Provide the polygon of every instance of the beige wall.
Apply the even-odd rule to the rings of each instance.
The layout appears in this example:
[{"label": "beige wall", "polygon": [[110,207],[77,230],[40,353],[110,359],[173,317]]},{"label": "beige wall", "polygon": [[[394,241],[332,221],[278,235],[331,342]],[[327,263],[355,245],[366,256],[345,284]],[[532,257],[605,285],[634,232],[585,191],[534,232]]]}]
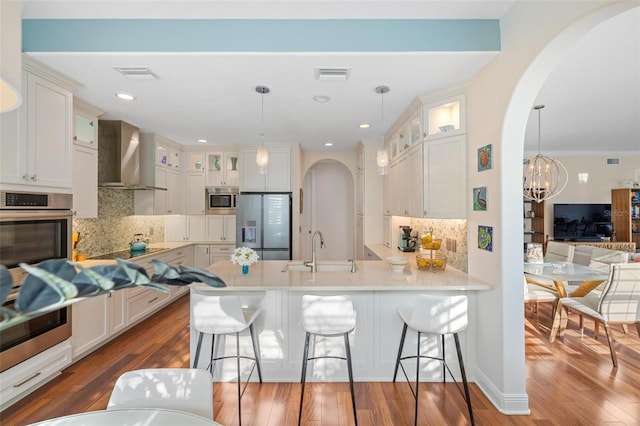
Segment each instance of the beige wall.
[{"label": "beige wall", "polygon": [[[473,320],[478,321],[476,382],[498,409],[507,414],[524,414],[529,413],[525,374],[524,310],[522,300],[522,245],[524,239],[522,229],[522,165],[525,128],[531,108],[542,85],[567,50],[585,34],[601,22],[638,5],[638,1],[525,1],[515,2],[501,21],[502,49],[500,55],[471,80],[467,99],[468,127],[469,188],[486,186],[490,197],[491,209],[483,212],[469,211],[468,229],[469,273],[473,276],[481,277],[494,285],[494,290],[478,293],[477,315]],[[493,144],[494,166],[490,171],[478,172],[475,163],[477,149],[487,144]],[[477,228],[480,224],[494,227],[494,248],[491,253],[477,248]]]}]

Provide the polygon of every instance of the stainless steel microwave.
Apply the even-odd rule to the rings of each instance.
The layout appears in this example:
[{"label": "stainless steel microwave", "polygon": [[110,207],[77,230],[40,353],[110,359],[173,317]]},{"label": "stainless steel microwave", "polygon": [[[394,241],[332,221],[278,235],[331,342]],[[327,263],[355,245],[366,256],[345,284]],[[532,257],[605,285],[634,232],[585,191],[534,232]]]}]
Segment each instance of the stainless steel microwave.
[{"label": "stainless steel microwave", "polygon": [[236,214],[236,202],[239,191],[239,187],[206,187],[206,214]]}]

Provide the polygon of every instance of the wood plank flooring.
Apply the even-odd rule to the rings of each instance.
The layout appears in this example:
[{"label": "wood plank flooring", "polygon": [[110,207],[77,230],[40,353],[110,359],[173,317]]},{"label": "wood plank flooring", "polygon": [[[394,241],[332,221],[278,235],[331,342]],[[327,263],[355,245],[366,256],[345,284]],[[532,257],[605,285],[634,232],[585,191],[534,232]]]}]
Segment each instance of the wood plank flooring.
[{"label": "wood plank flooring", "polygon": [[[605,337],[601,331],[598,341],[593,338],[593,324],[588,322],[583,337],[578,329],[576,315],[570,315],[570,329],[552,345],[548,340],[551,319],[548,307],[541,305],[538,314],[526,313],[526,354],[527,386],[531,412],[530,416],[506,416],[497,411],[475,384],[470,385],[475,418],[478,425],[640,425],[640,339],[632,326],[628,335],[616,328],[619,369],[613,370]],[[105,409],[115,380],[123,372],[139,368],[168,367],[189,367],[188,310],[189,298],[185,296],[154,316],[63,371],[60,376],[19,402],[0,413],[0,425],[24,425],[46,419],[80,412]],[[242,401],[242,424],[249,426],[284,426],[297,424],[300,383],[253,383],[248,386]],[[386,382],[355,383],[359,425],[388,425],[397,426],[413,424],[413,399],[408,385],[400,380],[397,384]],[[301,424],[308,426],[353,425],[353,420],[348,383],[308,383]],[[429,383],[421,385],[419,419],[419,425],[466,425],[468,420],[465,402],[453,384]],[[214,420],[226,426],[238,425],[236,392],[234,383],[214,383]]]}]

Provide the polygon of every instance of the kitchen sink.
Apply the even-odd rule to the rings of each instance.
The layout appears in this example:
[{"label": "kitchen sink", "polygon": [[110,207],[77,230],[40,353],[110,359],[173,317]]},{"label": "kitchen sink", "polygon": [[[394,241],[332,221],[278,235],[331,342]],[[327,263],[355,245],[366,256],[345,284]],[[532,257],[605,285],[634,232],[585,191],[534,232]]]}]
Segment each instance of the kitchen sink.
[{"label": "kitchen sink", "polygon": [[[319,272],[351,271],[352,265],[351,261],[322,261],[317,264],[318,273]],[[307,271],[311,272],[311,268],[312,267],[305,265],[303,261],[293,261],[286,264],[282,270],[282,272]]]}]

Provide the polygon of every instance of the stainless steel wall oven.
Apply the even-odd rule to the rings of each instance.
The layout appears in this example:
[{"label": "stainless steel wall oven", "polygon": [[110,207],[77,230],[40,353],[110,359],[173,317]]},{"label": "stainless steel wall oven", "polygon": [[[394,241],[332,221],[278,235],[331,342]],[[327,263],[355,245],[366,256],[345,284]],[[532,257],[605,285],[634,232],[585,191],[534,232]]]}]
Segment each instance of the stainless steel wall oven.
[{"label": "stainless steel wall oven", "polygon": [[[12,274],[14,285],[13,291],[4,303],[5,307],[12,308],[26,273],[19,267],[20,263],[35,264],[48,259],[71,259],[72,243],[72,194],[36,193],[13,191],[0,191],[0,263],[6,266]],[[3,371],[71,337],[71,308],[65,307],[4,330],[0,331],[0,371]]]}]

